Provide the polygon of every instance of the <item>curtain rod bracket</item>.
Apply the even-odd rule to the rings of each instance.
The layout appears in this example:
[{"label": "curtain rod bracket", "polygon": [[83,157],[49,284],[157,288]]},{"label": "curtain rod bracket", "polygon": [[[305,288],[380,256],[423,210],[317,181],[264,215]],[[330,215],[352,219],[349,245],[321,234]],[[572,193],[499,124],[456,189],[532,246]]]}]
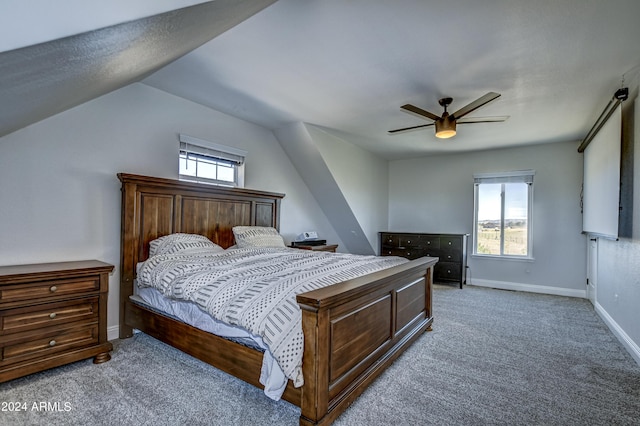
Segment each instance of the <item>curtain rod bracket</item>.
[{"label": "curtain rod bracket", "polygon": [[628,94],[629,92],[628,87],[624,87],[617,90],[614,95],[615,98],[621,101],[626,101],[628,98]]}]

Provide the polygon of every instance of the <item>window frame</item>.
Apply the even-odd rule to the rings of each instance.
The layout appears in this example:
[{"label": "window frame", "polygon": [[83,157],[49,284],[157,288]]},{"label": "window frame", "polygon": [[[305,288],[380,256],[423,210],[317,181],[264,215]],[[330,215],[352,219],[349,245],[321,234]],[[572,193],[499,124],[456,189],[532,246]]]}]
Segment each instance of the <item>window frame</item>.
[{"label": "window frame", "polygon": [[[178,167],[178,172],[179,180],[211,184],[230,187],[244,187],[244,169],[245,159],[247,152],[243,150],[192,137],[184,134],[179,134]],[[233,169],[234,178],[232,182],[226,180],[214,179],[204,176],[181,174],[181,162],[190,159],[195,159],[197,165],[199,158],[202,163],[209,162],[213,164],[217,171],[218,165],[227,166],[231,166]]]},{"label": "window frame", "polygon": [[[532,218],[533,210],[533,202],[534,182],[535,170],[522,170],[518,171],[491,173],[478,173],[473,175],[474,179],[474,207],[473,230],[473,245],[472,256],[482,258],[498,259],[521,260],[530,261],[534,260],[533,253],[533,222]],[[527,255],[504,254],[505,220],[505,195],[504,191],[506,183],[528,183],[527,198]],[[500,229],[501,238],[500,245],[500,254],[487,254],[478,252],[478,224],[479,202],[479,187],[483,184],[501,184]]]}]

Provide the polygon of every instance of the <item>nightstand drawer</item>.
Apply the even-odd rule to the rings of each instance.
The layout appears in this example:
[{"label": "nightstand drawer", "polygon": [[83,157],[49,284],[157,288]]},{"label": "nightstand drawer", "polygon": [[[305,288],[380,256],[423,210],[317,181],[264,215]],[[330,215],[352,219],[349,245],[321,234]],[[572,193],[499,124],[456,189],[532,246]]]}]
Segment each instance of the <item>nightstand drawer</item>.
[{"label": "nightstand drawer", "polygon": [[99,340],[99,332],[97,323],[91,324],[81,324],[57,330],[53,328],[50,332],[44,333],[40,333],[36,339],[28,333],[24,333],[24,336],[18,335],[9,335],[12,337],[8,341],[2,344],[1,364],[6,364],[28,360],[34,358],[41,358],[59,352],[67,351],[97,344]]},{"label": "nightstand drawer", "polygon": [[55,303],[50,303],[46,304],[0,311],[0,335],[11,333],[21,332],[33,329],[77,321],[97,321],[98,317],[98,307],[99,299],[98,296],[87,298]]},{"label": "nightstand drawer", "polygon": [[80,295],[87,293],[96,292],[100,291],[100,281],[98,276],[87,277],[87,278],[68,280],[52,280],[44,281],[32,284],[10,285],[4,286],[0,288],[0,303],[14,302],[23,300],[28,301],[39,298],[53,298],[61,296]]}]

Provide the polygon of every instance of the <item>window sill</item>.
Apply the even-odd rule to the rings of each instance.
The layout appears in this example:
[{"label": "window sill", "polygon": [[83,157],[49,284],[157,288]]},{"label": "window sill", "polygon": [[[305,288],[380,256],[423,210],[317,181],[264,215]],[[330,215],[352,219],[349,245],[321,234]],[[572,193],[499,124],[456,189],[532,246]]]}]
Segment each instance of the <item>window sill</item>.
[{"label": "window sill", "polygon": [[502,260],[514,261],[529,262],[535,262],[535,257],[519,256],[492,255],[478,254],[474,253],[470,257],[477,259]]}]

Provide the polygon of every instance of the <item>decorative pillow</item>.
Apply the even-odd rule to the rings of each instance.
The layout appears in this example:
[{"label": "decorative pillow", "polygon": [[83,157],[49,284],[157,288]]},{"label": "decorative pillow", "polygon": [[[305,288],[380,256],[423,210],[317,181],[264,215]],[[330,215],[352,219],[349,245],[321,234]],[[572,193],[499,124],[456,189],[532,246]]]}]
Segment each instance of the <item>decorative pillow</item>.
[{"label": "decorative pillow", "polygon": [[275,228],[271,227],[249,226],[236,226],[232,228],[235,238],[236,244],[238,248],[257,247],[286,247],[283,239]]},{"label": "decorative pillow", "polygon": [[225,251],[222,247],[214,243],[204,236],[197,234],[176,233],[161,237],[150,242],[149,256],[151,256],[176,253],[189,248],[210,248],[216,251]]}]

